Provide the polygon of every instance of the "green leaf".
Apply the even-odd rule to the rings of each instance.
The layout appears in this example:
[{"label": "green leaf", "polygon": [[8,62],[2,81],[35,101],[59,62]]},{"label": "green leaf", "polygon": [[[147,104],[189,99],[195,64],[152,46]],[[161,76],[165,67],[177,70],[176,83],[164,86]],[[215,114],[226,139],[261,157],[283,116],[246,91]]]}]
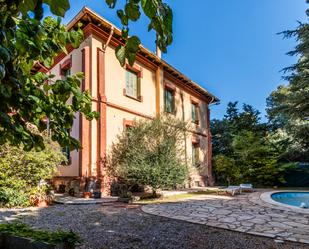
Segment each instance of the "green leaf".
[{"label": "green leaf", "polygon": [[129,53],[128,57],[128,61],[131,67],[132,65],[133,67],[136,57],[136,53]]},{"label": "green leaf", "polygon": [[5,76],[5,67],[4,66],[0,64],[0,80],[2,80]]},{"label": "green leaf", "polygon": [[44,0],[44,3],[48,4],[52,13],[58,16],[64,17],[64,16],[66,12],[70,7],[70,5],[69,0]]},{"label": "green leaf", "polygon": [[117,47],[115,52],[116,54],[116,56],[122,67],[123,66],[125,65],[126,54],[126,50],[124,46],[120,45],[118,46]]},{"label": "green leaf", "polygon": [[3,62],[3,63],[7,63],[10,59],[10,55],[7,49],[1,46],[0,47],[0,60],[4,61]]},{"label": "green leaf", "polygon": [[141,5],[145,14],[150,18],[153,18],[156,14],[157,8],[153,0],[142,0]]},{"label": "green leaf", "polygon": [[122,31],[122,37],[126,39],[128,38],[129,29],[127,28],[123,28]]},{"label": "green leaf", "polygon": [[37,0],[23,0],[25,1],[21,1],[19,5],[19,10],[23,13],[21,14],[26,15],[28,11],[33,11],[37,2]]},{"label": "green leaf", "polygon": [[106,0],[106,2],[109,7],[110,8],[114,8],[116,5],[117,0]]},{"label": "green leaf", "polygon": [[140,17],[141,14],[139,10],[139,5],[134,4],[131,2],[125,5],[125,12],[129,19],[131,19],[133,21],[137,21]]},{"label": "green leaf", "polygon": [[127,26],[128,24],[128,16],[126,15],[125,14],[123,10],[117,10],[117,15],[121,21],[122,25]]},{"label": "green leaf", "polygon": [[129,52],[133,53],[137,53],[139,48],[140,43],[141,43],[139,38],[136,36],[131,36],[131,37],[127,39],[126,46],[126,50]]}]

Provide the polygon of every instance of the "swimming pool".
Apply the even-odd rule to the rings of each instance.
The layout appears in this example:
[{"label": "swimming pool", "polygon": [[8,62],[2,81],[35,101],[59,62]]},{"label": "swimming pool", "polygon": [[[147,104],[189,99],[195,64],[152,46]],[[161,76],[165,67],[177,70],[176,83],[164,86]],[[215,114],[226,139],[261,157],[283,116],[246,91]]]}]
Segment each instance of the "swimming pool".
[{"label": "swimming pool", "polygon": [[305,207],[309,207],[309,192],[278,192],[272,194],[271,197],[274,201],[292,206],[301,207],[301,206]]}]

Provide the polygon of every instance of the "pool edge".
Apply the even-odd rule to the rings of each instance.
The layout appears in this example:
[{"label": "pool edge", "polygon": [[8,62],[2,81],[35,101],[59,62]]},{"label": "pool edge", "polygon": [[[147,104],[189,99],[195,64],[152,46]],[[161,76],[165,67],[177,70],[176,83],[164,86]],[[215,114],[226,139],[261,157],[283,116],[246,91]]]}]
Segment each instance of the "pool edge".
[{"label": "pool edge", "polygon": [[[309,214],[309,209],[303,209],[299,207],[293,206],[292,206],[275,201],[271,198],[272,194],[279,193],[296,192],[298,191],[292,190],[277,191],[279,190],[275,191],[271,191],[265,192],[260,195],[260,199],[265,202],[272,205],[285,211],[291,211],[304,214]],[[298,192],[302,192],[309,193],[309,191],[302,191],[304,190]]]}]

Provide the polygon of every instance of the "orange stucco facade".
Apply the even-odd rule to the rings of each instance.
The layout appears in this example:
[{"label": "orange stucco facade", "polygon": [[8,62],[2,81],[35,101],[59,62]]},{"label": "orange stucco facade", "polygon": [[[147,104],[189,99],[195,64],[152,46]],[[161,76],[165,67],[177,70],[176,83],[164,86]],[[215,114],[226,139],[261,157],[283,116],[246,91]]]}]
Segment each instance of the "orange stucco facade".
[{"label": "orange stucco facade", "polygon": [[[215,97],[187,78],[158,57],[144,48],[139,52],[135,64],[131,70],[136,70],[139,76],[140,87],[139,92],[140,96],[136,99],[129,97],[125,94],[126,82],[126,71],[129,66],[121,67],[115,56],[115,47],[122,42],[119,36],[120,31],[105,20],[87,8],[84,8],[67,27],[73,29],[77,22],[83,22],[85,38],[78,49],[70,49],[67,55],[62,54],[57,57],[50,73],[62,78],[60,71],[64,62],[70,60],[71,74],[84,71],[85,77],[82,83],[82,88],[91,92],[93,109],[100,113],[100,119],[88,121],[77,112],[71,135],[81,141],[82,148],[78,151],[71,151],[71,164],[64,166],[59,166],[59,175],[55,179],[58,184],[68,179],[83,179],[89,177],[101,178],[103,182],[103,193],[108,194],[109,179],[104,169],[104,160],[119,133],[123,132],[125,124],[136,119],[150,119],[164,110],[164,87],[170,87],[174,89],[175,114],[178,118],[191,122],[191,103],[197,104],[199,120],[198,124],[192,123],[185,143],[190,173],[189,186],[204,186],[212,184],[211,150],[211,139],[209,119],[210,114],[209,107],[210,103],[218,101]],[[197,142],[199,146],[199,154],[200,167],[195,167],[191,164],[192,148]]]}]

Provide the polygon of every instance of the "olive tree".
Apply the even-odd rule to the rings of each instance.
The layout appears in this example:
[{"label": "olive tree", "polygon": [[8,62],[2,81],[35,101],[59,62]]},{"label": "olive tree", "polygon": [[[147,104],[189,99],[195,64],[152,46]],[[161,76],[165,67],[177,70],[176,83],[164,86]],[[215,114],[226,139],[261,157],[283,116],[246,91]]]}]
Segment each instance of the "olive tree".
[{"label": "olive tree", "polygon": [[108,165],[109,170],[112,176],[125,180],[130,185],[151,186],[155,197],[157,189],[166,189],[173,188],[184,183],[188,176],[188,172],[184,157],[184,142],[187,125],[183,122],[169,116],[161,116],[150,120],[143,120],[135,121],[132,126],[127,128],[122,134],[118,136],[118,140],[113,145],[109,157],[110,159]]}]

